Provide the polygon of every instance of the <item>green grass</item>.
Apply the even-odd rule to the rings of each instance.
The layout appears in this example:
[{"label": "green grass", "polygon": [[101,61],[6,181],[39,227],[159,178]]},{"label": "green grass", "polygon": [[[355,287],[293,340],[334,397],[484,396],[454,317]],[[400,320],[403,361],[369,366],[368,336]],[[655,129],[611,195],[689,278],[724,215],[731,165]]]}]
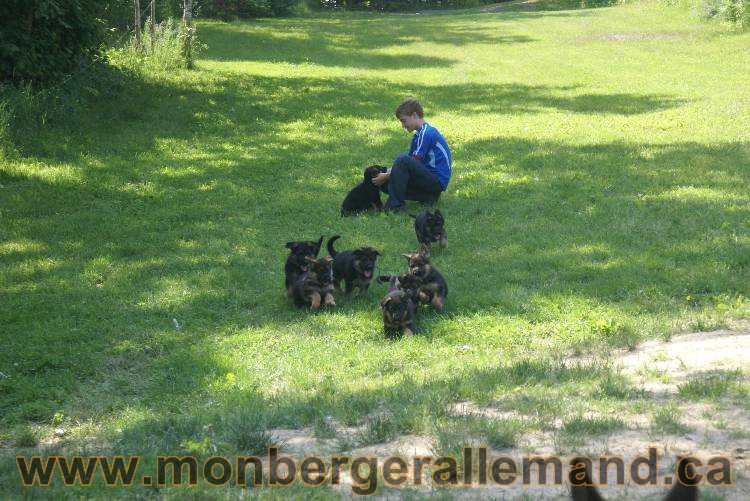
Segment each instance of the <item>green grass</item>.
[{"label": "green grass", "polygon": [[[442,434],[441,450],[459,447],[449,405],[464,400],[512,409],[530,418],[498,428],[474,423],[474,435],[501,447],[512,446],[520,433],[549,428],[555,419],[571,420],[590,409],[605,413],[647,404],[609,364],[580,365],[562,361],[565,354],[607,351],[684,330],[711,329],[748,316],[750,273],[750,134],[749,36],[698,22],[686,14],[648,3],[595,10],[440,14],[420,16],[340,14],[306,19],[276,19],[237,23],[199,22],[199,35],[208,45],[195,71],[137,77],[125,72],[112,78],[119,85],[16,139],[17,153],[0,164],[0,441],[8,455],[40,453],[35,444],[61,426],[66,434],[54,447],[65,453],[141,454],[144,468],[151,468],[157,453],[239,454],[267,446],[272,428],[312,427],[319,436],[332,436],[325,419],[366,428],[360,440],[370,443],[404,433]],[[366,164],[390,162],[410,141],[393,116],[393,108],[408,94],[422,99],[429,121],[447,136],[455,156],[454,177],[439,206],[446,216],[451,246],[433,257],[451,287],[445,311],[421,316],[416,338],[385,341],[377,301],[386,289],[374,285],[366,298],[337,298],[337,309],[314,314],[291,307],[283,293],[284,242],[341,234],[341,249],[370,244],[381,251],[380,271],[403,270],[402,254],[417,247],[410,218],[382,216],[339,219],[339,204]],[[21,490],[13,461],[0,461],[0,492],[5,496],[83,495],[83,488]],[[164,490],[171,495],[223,497],[224,490]],[[662,412],[658,429],[670,428],[676,416]],[[113,491],[93,487],[85,493],[109,498]],[[136,487],[120,492],[147,495],[152,489]]]},{"label": "green grass", "polygon": [[742,374],[739,370],[725,371],[713,371],[709,373],[693,375],[685,383],[678,385],[678,392],[681,397],[691,400],[712,399],[717,399],[731,395],[746,398],[748,393],[747,388],[742,382]]}]

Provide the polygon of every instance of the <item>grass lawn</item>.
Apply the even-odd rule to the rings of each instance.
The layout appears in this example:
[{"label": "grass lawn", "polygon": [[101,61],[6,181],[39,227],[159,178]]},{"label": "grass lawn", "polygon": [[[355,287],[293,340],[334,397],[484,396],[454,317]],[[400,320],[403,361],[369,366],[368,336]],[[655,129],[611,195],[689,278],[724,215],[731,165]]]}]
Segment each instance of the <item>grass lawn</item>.
[{"label": "grass lawn", "polygon": [[[640,415],[655,445],[686,429],[680,418],[683,406],[700,400],[710,415],[732,404],[747,413],[750,370],[691,376],[674,394],[657,398],[622,373],[609,354],[678,333],[741,326],[750,312],[750,36],[698,21],[687,13],[647,2],[603,9],[466,11],[436,15],[343,14],[225,24],[198,20],[198,35],[207,45],[194,72],[123,77],[125,84],[24,139],[19,154],[0,166],[0,498],[158,495],[201,498],[252,495],[259,489],[163,487],[104,488],[99,478],[93,487],[21,487],[14,455],[141,455],[140,471],[153,470],[156,455],[260,455],[271,442],[293,447],[291,432],[303,430],[319,443],[310,453],[352,452],[407,436],[427,437],[435,454],[459,454],[462,444],[481,443],[498,450],[523,450],[528,436],[551,436],[551,454],[605,453],[588,438],[617,435]],[[388,164],[411,139],[392,114],[397,104],[411,94],[423,101],[427,120],[442,131],[453,148],[454,176],[441,202],[451,245],[432,257],[451,287],[445,311],[422,313],[415,338],[385,341],[378,304],[386,286],[373,284],[367,297],[338,297],[336,310],[315,313],[294,309],[283,293],[284,242],[340,234],[339,250],[368,244],[381,251],[380,272],[403,271],[403,254],[417,247],[411,218],[385,215],[340,219],[340,201],[370,163]],[[329,496],[331,490],[296,487],[264,495]],[[735,441],[750,439],[747,428],[723,424]],[[487,411],[456,413],[457,404]]]}]

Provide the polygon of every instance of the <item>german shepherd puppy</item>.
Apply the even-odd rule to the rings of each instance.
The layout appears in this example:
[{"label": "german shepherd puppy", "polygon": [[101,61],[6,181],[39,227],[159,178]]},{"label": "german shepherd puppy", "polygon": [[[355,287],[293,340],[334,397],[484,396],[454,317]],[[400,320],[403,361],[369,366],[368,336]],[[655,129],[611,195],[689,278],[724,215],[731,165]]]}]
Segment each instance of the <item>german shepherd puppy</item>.
[{"label": "german shepherd puppy", "polygon": [[429,250],[425,244],[421,244],[419,252],[415,253],[401,254],[408,259],[409,274],[418,278],[420,282],[419,290],[421,302],[430,304],[437,310],[442,310],[448,291],[447,283],[439,270],[430,263],[430,257]]},{"label": "german shepherd puppy", "polygon": [[327,306],[336,306],[333,295],[332,270],[332,264],[333,260],[330,257],[326,256],[317,259],[308,257],[309,269],[307,272],[299,276],[293,287],[293,292],[294,302],[297,307],[302,307],[308,304],[314,311],[321,307],[321,303]]},{"label": "german shepherd puppy", "polygon": [[290,249],[290,253],[287,258],[284,269],[285,273],[285,285],[288,297],[292,297],[292,291],[295,283],[300,276],[308,271],[309,267],[308,257],[315,258],[317,256],[323,241],[323,236],[317,241],[291,241],[286,243],[286,248]]},{"label": "german shepherd puppy", "polygon": [[[683,458],[679,458],[678,463],[679,467],[678,480],[664,499],[666,501],[697,501],[698,497],[698,488],[694,485],[684,485],[679,479],[681,472],[689,479],[694,478],[694,465],[690,462],[685,462]],[[601,496],[591,480],[590,475],[583,462],[577,462],[572,465],[574,469],[583,473],[582,482],[577,485],[571,485],[571,496],[574,501],[601,501],[605,500]]]},{"label": "german shepherd puppy", "polygon": [[432,243],[439,242],[441,247],[447,247],[447,234],[444,227],[445,220],[439,209],[434,212],[424,211],[415,216],[415,223],[414,225],[417,238],[420,244],[431,245]]},{"label": "german shepherd puppy", "polygon": [[373,209],[380,211],[383,206],[380,197],[380,189],[372,183],[372,179],[381,173],[387,171],[387,168],[377,165],[373,165],[365,168],[363,182],[354,187],[346,196],[342,204],[341,211],[341,217],[346,216]]},{"label": "german shepherd puppy", "polygon": [[396,286],[406,294],[408,298],[412,300],[415,305],[422,303],[429,303],[429,297],[424,292],[420,292],[421,280],[417,277],[408,273],[398,275],[382,275],[377,278],[378,282],[383,283],[392,282],[393,279],[396,279]]},{"label": "german shepherd puppy", "polygon": [[402,334],[407,337],[412,336],[415,330],[414,321],[414,316],[415,304],[405,291],[399,288],[399,278],[394,275],[390,277],[390,286],[388,294],[382,299],[380,304],[383,317],[385,337],[389,339],[394,338]]},{"label": "german shepherd puppy", "polygon": [[363,247],[358,249],[339,252],[335,251],[333,243],[341,236],[337,235],[332,237],[328,240],[327,248],[330,255],[334,260],[333,267],[333,279],[335,287],[340,289],[340,283],[343,279],[345,283],[345,293],[350,294],[356,286],[361,292],[366,293],[372,280],[376,262],[379,252],[371,247]]}]

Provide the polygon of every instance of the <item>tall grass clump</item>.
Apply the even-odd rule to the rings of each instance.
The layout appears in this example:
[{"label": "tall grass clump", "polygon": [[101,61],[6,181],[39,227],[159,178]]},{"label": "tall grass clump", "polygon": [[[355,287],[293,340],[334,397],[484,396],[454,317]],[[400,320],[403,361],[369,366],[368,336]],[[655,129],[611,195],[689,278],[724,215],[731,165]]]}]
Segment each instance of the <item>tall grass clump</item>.
[{"label": "tall grass clump", "polygon": [[0,160],[9,157],[13,149],[11,134],[12,110],[9,102],[5,99],[0,98]]},{"label": "tall grass clump", "polygon": [[[139,47],[134,36],[129,39],[123,47],[114,49],[109,52],[109,59],[116,65],[141,70],[172,71],[190,68],[192,63],[186,55],[184,49],[188,32],[182,24],[171,18],[161,21],[154,26],[154,34],[152,40],[151,29],[152,20],[149,18],[144,26]],[[194,34],[189,40],[191,57],[195,58],[205,46],[199,42]]]}]

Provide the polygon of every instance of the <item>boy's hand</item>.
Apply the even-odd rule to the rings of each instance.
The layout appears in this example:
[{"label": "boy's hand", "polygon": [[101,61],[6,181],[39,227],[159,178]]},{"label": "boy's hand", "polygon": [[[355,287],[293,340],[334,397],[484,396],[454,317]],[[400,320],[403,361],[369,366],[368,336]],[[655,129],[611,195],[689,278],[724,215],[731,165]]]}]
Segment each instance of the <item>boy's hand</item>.
[{"label": "boy's hand", "polygon": [[372,178],[373,185],[380,186],[387,182],[389,178],[390,174],[390,169],[388,172],[382,173]]}]

